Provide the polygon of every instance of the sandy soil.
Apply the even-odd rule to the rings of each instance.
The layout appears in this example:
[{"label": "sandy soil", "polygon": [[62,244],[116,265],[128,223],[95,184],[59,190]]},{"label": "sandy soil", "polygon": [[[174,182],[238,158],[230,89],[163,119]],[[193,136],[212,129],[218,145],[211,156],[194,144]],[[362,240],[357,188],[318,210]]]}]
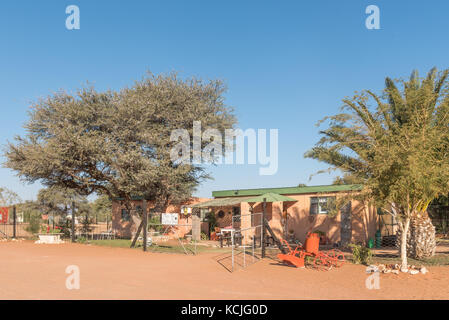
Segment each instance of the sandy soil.
[{"label": "sandy soil", "polygon": [[[380,290],[367,289],[365,283],[367,277],[362,266],[358,266],[348,263],[341,268],[325,272],[306,269],[298,269],[284,266],[271,259],[262,260],[244,269],[231,273],[216,261],[221,258],[215,253],[205,253],[195,256],[160,253],[145,253],[138,250],[92,246],[75,244],[49,245],[38,245],[31,242],[2,242],[0,246],[0,299],[449,299],[449,267],[429,267],[430,273],[425,275],[394,275],[390,274],[380,275]],[[68,276],[65,272],[67,265],[77,265],[80,269],[81,286],[79,290],[69,290],[64,286]]]}]

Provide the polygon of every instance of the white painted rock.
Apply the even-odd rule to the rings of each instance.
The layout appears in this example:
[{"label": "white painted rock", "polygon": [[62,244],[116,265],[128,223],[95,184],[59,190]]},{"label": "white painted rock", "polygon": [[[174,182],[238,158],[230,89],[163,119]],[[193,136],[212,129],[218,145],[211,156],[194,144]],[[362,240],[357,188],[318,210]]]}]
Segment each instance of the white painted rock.
[{"label": "white painted rock", "polygon": [[428,273],[428,271],[425,267],[421,267],[420,270],[421,273],[424,274]]},{"label": "white painted rock", "polygon": [[397,274],[399,274],[399,270],[392,270],[391,273],[399,275]]},{"label": "white painted rock", "polygon": [[369,265],[366,269],[366,273],[370,273],[379,272],[379,270],[377,266],[375,265]]},{"label": "white painted rock", "polygon": [[410,270],[410,274],[415,275],[419,273],[421,271],[415,270]]}]

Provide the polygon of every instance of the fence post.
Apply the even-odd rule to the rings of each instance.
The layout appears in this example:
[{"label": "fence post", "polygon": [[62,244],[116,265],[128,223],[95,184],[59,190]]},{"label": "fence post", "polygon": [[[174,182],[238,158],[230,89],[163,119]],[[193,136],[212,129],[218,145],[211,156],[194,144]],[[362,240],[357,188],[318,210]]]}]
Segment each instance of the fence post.
[{"label": "fence post", "polygon": [[145,199],[144,197],[142,206],[143,214],[143,251],[147,251],[147,231],[148,219],[147,208],[147,204]]},{"label": "fence post", "polygon": [[200,218],[196,215],[192,215],[192,240],[196,241],[200,241],[201,239],[201,223]]},{"label": "fence post", "polygon": [[16,236],[16,207],[14,204],[13,209],[13,237],[15,240]]},{"label": "fence post", "polygon": [[74,243],[76,242],[75,231],[75,225],[76,221],[75,212],[75,202],[72,202],[72,219],[71,223],[72,235],[72,243]]},{"label": "fence post", "polygon": [[263,199],[263,204],[262,221],[262,235],[261,254],[262,258],[265,258],[265,226],[266,208],[266,198]]}]

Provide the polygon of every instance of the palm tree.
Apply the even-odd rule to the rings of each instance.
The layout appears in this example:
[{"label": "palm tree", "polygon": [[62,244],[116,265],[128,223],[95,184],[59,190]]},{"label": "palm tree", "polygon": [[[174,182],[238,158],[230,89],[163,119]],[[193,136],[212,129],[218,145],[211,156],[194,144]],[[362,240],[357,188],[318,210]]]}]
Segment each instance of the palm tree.
[{"label": "palm tree", "polygon": [[[400,250],[403,270],[407,269],[407,254],[419,258],[433,255],[435,250],[435,240],[434,229],[426,213],[426,209],[431,200],[449,190],[449,94],[448,81],[449,69],[439,73],[434,67],[425,78],[421,80],[415,70],[408,81],[386,78],[384,94],[380,96],[369,90],[343,100],[344,104],[343,109],[348,111],[321,120],[329,122],[329,128],[319,132],[323,137],[305,156],[330,164],[329,170],[341,170],[344,174],[352,176],[354,180],[362,181],[364,186],[360,196],[370,200],[397,219],[400,231]],[[401,91],[397,85],[402,85]]]}]

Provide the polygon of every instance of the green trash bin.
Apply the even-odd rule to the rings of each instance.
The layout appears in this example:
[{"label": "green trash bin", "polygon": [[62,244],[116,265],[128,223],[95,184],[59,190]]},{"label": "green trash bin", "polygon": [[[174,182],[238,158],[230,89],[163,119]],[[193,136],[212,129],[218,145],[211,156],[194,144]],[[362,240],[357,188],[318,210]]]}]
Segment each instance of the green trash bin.
[{"label": "green trash bin", "polygon": [[368,248],[370,248],[370,249],[374,247],[374,241],[371,237],[368,242]]},{"label": "green trash bin", "polygon": [[376,239],[376,248],[380,248],[382,244],[382,240],[381,231],[379,230],[377,230],[375,235]]}]

